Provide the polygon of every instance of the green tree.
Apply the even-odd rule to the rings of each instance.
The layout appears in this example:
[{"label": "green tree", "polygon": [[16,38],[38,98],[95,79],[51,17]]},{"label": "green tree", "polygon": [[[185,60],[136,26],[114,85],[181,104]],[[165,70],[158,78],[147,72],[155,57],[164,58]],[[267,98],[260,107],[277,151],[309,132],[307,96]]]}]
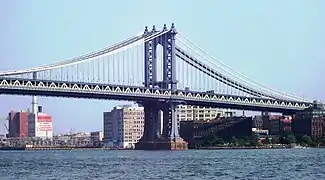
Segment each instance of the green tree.
[{"label": "green tree", "polygon": [[259,139],[257,135],[253,135],[252,137],[251,135],[250,144],[252,146],[259,146],[260,144]]},{"label": "green tree", "polygon": [[266,137],[263,142],[265,144],[270,144],[271,142],[270,138],[268,137]]},{"label": "green tree", "polygon": [[208,135],[203,137],[203,141],[202,146],[212,146],[213,144],[213,136],[212,135]]},{"label": "green tree", "polygon": [[236,137],[234,136],[233,136],[230,141],[231,144],[233,145],[237,145],[238,143],[238,141]]},{"label": "green tree", "polygon": [[301,142],[304,144],[311,145],[313,142],[310,136],[306,135],[305,135],[301,137]]},{"label": "green tree", "polygon": [[280,143],[283,144],[289,144],[296,143],[296,139],[294,135],[285,135],[287,136],[282,136],[280,139]]},{"label": "green tree", "polygon": [[291,134],[286,136],[287,138],[288,143],[291,144],[292,143],[296,143],[297,142],[296,139],[294,135]]},{"label": "green tree", "polygon": [[243,138],[246,142],[250,140],[250,137],[248,136],[244,136]]},{"label": "green tree", "polygon": [[241,138],[237,140],[238,145],[241,146],[245,146],[247,142],[248,141],[242,138]]},{"label": "green tree", "polygon": [[322,138],[317,137],[313,137],[315,138],[311,138],[313,139],[311,140],[317,144],[321,144],[322,142]]},{"label": "green tree", "polygon": [[279,137],[272,137],[271,142],[271,144],[279,144],[280,142]]},{"label": "green tree", "polygon": [[224,140],[222,138],[218,137],[214,134],[210,134],[210,135],[204,137],[204,140],[202,145],[205,146],[211,146],[224,145]]},{"label": "green tree", "polygon": [[217,137],[215,137],[214,140],[214,145],[224,145],[224,141],[223,138]]}]

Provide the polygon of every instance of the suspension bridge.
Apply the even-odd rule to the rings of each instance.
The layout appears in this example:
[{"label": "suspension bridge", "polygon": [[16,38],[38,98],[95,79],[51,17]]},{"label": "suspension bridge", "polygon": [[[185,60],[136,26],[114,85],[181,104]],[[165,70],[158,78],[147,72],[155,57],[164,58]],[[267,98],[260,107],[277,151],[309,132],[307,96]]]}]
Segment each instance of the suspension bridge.
[{"label": "suspension bridge", "polygon": [[[27,69],[0,72],[0,93],[12,95],[32,95],[77,98],[103,99],[135,101],[143,105],[145,110],[145,130],[142,138],[137,145],[137,149],[183,149],[187,147],[186,143],[179,137],[175,112],[176,105],[183,104],[235,109],[287,113],[294,113],[305,109],[313,105],[313,103],[297,96],[278,91],[257,82],[235,71],[212,56],[177,31],[173,23],[169,29],[165,24],[161,30],[157,30],[154,25],[150,31],[146,26],[143,34],[126,39],[99,50],[55,63]],[[163,114],[163,133],[159,134],[158,115],[161,110]]]}]

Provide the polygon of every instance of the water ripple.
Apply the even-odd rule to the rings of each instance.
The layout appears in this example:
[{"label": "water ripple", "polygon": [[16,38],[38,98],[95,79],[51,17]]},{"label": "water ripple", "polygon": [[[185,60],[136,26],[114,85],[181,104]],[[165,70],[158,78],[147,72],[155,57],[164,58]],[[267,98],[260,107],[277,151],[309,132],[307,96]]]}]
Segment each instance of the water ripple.
[{"label": "water ripple", "polygon": [[94,179],[98,180],[115,179],[139,179],[143,180],[150,179],[182,180],[219,179],[284,179],[325,179],[325,149],[284,149],[280,150],[223,150],[215,151],[202,150],[178,151],[174,152],[168,151],[103,151],[99,150],[83,151],[0,151],[0,179],[59,179]]}]

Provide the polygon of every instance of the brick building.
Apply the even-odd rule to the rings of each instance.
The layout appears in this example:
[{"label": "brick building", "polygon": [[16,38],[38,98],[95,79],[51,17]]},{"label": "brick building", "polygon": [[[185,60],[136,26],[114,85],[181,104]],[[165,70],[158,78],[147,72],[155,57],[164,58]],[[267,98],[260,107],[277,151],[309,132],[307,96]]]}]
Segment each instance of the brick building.
[{"label": "brick building", "polygon": [[258,129],[263,129],[263,116],[254,116],[253,118],[253,122],[252,127]]},{"label": "brick building", "polygon": [[180,135],[183,139],[189,143],[189,147],[193,147],[202,145],[205,137],[210,135],[215,133],[215,135],[223,138],[228,139],[232,138],[233,136],[238,137],[252,136],[252,117],[222,117],[217,119],[208,121],[181,121],[180,131]]},{"label": "brick building", "polygon": [[27,137],[28,135],[28,117],[30,113],[28,112],[19,112],[11,111],[8,118],[9,120],[9,130],[8,137]]},{"label": "brick building", "polygon": [[270,118],[269,123],[269,129],[270,135],[280,135],[293,132],[292,131],[291,129],[292,123],[292,116],[278,116]]},{"label": "brick building", "polygon": [[297,113],[293,122],[293,130],[296,135],[308,135],[314,138],[318,138],[323,137],[325,136],[325,110],[323,106],[315,104],[314,107],[309,108],[304,111],[300,112]]}]

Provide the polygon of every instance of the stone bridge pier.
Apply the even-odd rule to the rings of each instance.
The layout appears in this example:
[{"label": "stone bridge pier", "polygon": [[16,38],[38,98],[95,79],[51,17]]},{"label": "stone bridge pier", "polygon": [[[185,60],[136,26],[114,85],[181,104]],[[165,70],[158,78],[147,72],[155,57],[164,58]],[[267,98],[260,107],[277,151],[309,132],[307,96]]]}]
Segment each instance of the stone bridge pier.
[{"label": "stone bridge pier", "polygon": [[[184,150],[188,149],[188,143],[183,140],[179,135],[176,113],[176,104],[172,103],[158,102],[142,102],[144,109],[144,132],[142,137],[139,141],[135,146],[135,149],[142,150]],[[163,119],[161,124],[161,118]],[[162,126],[162,131],[160,130]]]}]

